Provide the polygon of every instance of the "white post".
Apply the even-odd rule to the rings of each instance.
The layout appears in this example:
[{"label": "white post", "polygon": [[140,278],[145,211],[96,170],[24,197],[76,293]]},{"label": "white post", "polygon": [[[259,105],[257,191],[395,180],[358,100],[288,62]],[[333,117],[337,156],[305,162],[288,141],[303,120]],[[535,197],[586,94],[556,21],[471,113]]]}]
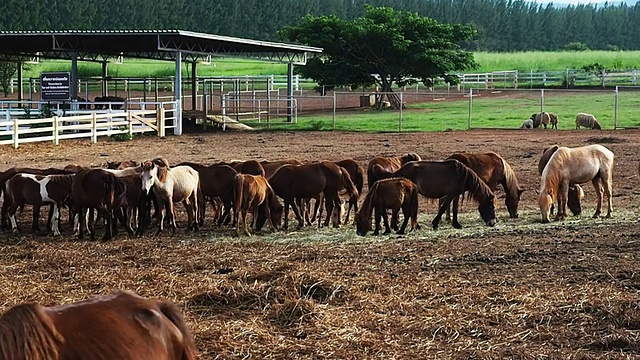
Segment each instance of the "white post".
[{"label": "white post", "polygon": [[401,90],[400,95],[400,100],[399,119],[399,132],[402,132],[403,116],[403,93]]},{"label": "white post", "polygon": [[[13,133],[14,147],[16,150],[19,146],[19,128],[18,117],[16,116],[13,120],[14,123],[13,128]],[[8,111],[7,114],[9,114],[10,109],[10,107]]]},{"label": "white post", "polygon": [[333,130],[336,130],[336,100],[337,102],[336,95],[336,91],[334,91],[333,94],[333,110],[332,114]]},{"label": "white post", "polygon": [[55,116],[53,118],[53,122],[54,132],[53,130],[54,143],[55,145],[59,145],[59,125],[58,118],[59,117]]},{"label": "white post", "polygon": [[469,90],[469,98],[468,123],[467,130],[470,130],[471,128],[472,116],[472,108],[473,90],[472,86]]},{"label": "white post", "polygon": [[176,72],[174,90],[176,104],[174,126],[174,135],[182,135],[182,93],[181,89],[182,71],[182,55],[181,51],[176,51],[175,68]]},{"label": "white post", "polygon": [[541,93],[540,112],[544,112],[544,94],[545,90],[543,89],[541,89]]},{"label": "white post", "polygon": [[94,111],[94,113],[92,113],[92,141],[93,143],[97,143],[97,115]]},{"label": "white post", "polygon": [[223,125],[222,128],[224,132],[226,129],[226,117],[227,119],[226,112],[226,98],[225,94],[222,93],[221,96],[221,112],[223,121]]},{"label": "white post", "polygon": [[618,117],[619,97],[619,88],[620,87],[616,86],[615,90],[615,94],[614,113],[614,129],[617,129],[618,127]]}]

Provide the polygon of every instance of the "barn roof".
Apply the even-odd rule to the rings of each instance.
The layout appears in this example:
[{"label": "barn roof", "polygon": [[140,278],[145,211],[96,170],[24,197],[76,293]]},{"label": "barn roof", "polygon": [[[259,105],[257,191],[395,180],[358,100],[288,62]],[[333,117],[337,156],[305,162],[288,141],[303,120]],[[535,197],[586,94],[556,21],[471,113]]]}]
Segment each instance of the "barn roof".
[{"label": "barn roof", "polygon": [[0,31],[0,60],[21,60],[35,57],[69,59],[72,53],[76,53],[78,60],[91,61],[106,61],[117,57],[175,60],[177,51],[181,51],[185,61],[200,61],[207,60],[212,56],[246,57],[266,60],[304,64],[309,57],[322,52],[322,48],[247,39],[179,30],[69,30],[67,31]]}]

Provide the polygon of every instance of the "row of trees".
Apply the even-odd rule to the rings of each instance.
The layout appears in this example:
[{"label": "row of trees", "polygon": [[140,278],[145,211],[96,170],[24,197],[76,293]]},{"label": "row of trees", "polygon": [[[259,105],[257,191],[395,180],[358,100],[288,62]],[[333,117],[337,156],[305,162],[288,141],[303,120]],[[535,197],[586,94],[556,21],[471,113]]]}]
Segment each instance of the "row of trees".
[{"label": "row of trees", "polygon": [[465,49],[491,51],[551,50],[563,49],[568,43],[582,43],[593,49],[640,49],[640,1],[632,7],[624,4],[599,6],[581,5],[558,8],[520,0],[258,0],[111,0],[107,2],[100,0],[2,0],[0,4],[0,30],[121,29],[180,29],[267,40],[279,40],[276,32],[286,26],[298,23],[306,15],[334,15],[342,19],[353,19],[363,16],[365,3],[377,6],[388,6],[398,10],[407,10],[446,23],[472,24],[479,32],[475,40],[464,44]]}]

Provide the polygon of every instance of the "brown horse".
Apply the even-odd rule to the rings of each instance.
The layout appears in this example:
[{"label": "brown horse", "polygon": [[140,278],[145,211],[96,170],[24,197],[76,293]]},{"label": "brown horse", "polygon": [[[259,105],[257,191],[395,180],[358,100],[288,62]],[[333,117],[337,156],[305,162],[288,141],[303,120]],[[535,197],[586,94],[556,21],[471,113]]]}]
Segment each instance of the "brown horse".
[{"label": "brown horse", "polygon": [[32,229],[35,232],[39,231],[39,213],[35,208],[45,204],[53,204],[53,215],[51,223],[52,227],[53,235],[60,236],[59,228],[60,208],[64,206],[65,201],[70,194],[74,175],[36,175],[20,173],[10,179],[5,185],[6,194],[5,199],[8,209],[7,213],[11,222],[13,233],[19,232],[15,215],[18,208],[27,204],[34,205]]},{"label": "brown horse", "polygon": [[172,302],[153,299],[146,299],[130,292],[118,292],[113,294],[70,304],[47,307],[34,303],[21,304],[10,309],[0,317],[0,359],[40,359],[63,360],[86,359],[105,360],[109,359],[132,360],[192,360],[197,358],[197,350],[191,333],[187,327],[180,310]]},{"label": "brown horse", "polygon": [[[517,178],[511,167],[501,156],[494,152],[488,152],[486,153],[457,153],[450,156],[446,159],[454,159],[459,161],[474,171],[489,187],[493,192],[497,189],[498,185],[501,185],[506,195],[505,204],[509,213],[510,218],[518,218],[518,207],[521,195],[524,190],[520,188]],[[454,205],[459,200],[457,197],[454,201]],[[447,210],[447,219],[449,218]]]},{"label": "brown horse", "polygon": [[405,164],[412,161],[420,161],[421,159],[419,155],[414,153],[408,153],[401,156],[395,157],[376,157],[370,160],[367,166],[367,170],[368,186],[371,187],[376,181],[380,179],[379,175],[376,171],[371,169],[376,165],[380,165],[380,169],[390,173],[394,172],[398,170]]},{"label": "brown horse", "polygon": [[299,160],[293,159],[286,159],[288,160],[270,161],[264,160],[260,162],[260,163],[265,171],[265,177],[268,179],[281,167],[285,165],[292,165],[297,166],[305,164]]},{"label": "brown horse", "polygon": [[[295,166],[291,165],[282,166],[269,178],[269,182],[276,194],[284,200],[284,215],[285,219],[284,228],[288,228],[288,211],[291,206],[298,221],[298,228],[302,227],[304,223],[301,210],[296,203],[294,199],[307,198],[312,198],[322,193],[325,199],[325,203],[328,213],[332,213],[334,207],[340,205],[340,199],[338,193],[344,186],[349,196],[357,196],[357,191],[347,172],[343,172],[338,165],[331,162],[320,162],[311,164]],[[325,226],[328,225],[329,217],[325,221]]]},{"label": "brown horse", "polygon": [[[407,163],[399,170],[394,173],[387,173],[385,177],[404,177],[414,182],[417,186],[420,194],[428,198],[437,199],[444,198],[437,215],[432,222],[433,228],[437,229],[442,216],[451,202],[457,197],[468,191],[468,197],[473,199],[479,203],[478,210],[482,218],[488,226],[494,226],[496,222],[494,201],[495,197],[490,188],[477,176],[475,172],[457,160],[452,159],[443,161],[418,161]],[[462,227],[457,219],[458,207],[454,202],[452,226],[458,229]]]},{"label": "brown horse", "polygon": [[372,211],[375,211],[375,226],[374,235],[379,235],[381,218],[384,219],[385,235],[391,232],[389,225],[387,214],[387,209],[391,209],[394,215],[402,209],[404,217],[404,221],[397,234],[404,234],[409,219],[411,219],[411,231],[419,228],[417,220],[418,212],[418,191],[416,185],[408,179],[402,178],[390,178],[376,181],[367,194],[362,205],[362,209],[355,216],[358,235],[365,236],[367,232],[371,229],[371,221]]},{"label": "brown horse", "polygon": [[227,165],[232,166],[237,172],[242,174],[259,175],[266,176],[265,170],[261,163],[255,160],[246,160],[248,161],[228,163]]},{"label": "brown horse", "polygon": [[[90,169],[81,171],[74,176],[71,188],[71,200],[73,205],[76,218],[75,227],[77,231],[79,239],[83,239],[83,232],[86,226],[89,230],[91,239],[95,239],[95,232],[92,219],[87,216],[87,212],[92,209],[96,209],[99,215],[106,220],[107,228],[102,240],[108,240],[117,235],[117,224],[116,220],[118,217],[125,227],[129,235],[133,235],[133,231],[127,225],[120,209],[126,205],[126,185],[116,176],[102,169]],[[84,227],[80,223],[80,219],[87,221]]]},{"label": "brown horse", "polygon": [[253,215],[253,228],[256,229],[257,220],[259,211],[262,211],[272,230],[275,231],[279,228],[279,221],[273,222],[273,217],[272,212],[280,212],[280,214],[276,214],[275,218],[280,219],[282,215],[283,209],[279,203],[273,190],[268,181],[263,175],[238,174],[235,177],[233,190],[234,194],[234,211],[237,215],[236,224],[236,234],[240,236],[240,227],[242,222],[244,226],[244,232],[247,236],[251,236],[248,230],[246,220],[248,211],[251,211]]},{"label": "brown horse", "polygon": [[349,221],[350,214],[352,209],[354,210],[354,215],[358,210],[358,202],[359,196],[362,192],[364,185],[364,170],[355,160],[351,159],[346,159],[339,161],[334,162],[342,168],[346,169],[358,192],[358,196],[356,197],[353,196],[349,198],[349,206],[347,210],[344,222],[346,225]]},{"label": "brown horse", "polygon": [[[584,192],[582,188],[579,184],[569,185],[567,200],[567,205],[570,210],[574,216],[581,215],[581,199],[584,198]],[[559,147],[557,144],[553,146],[548,148],[543,151],[543,154],[539,161],[538,166],[538,170],[540,175],[542,175],[544,169],[552,155],[556,152]],[[554,207],[553,203],[550,209],[550,214],[553,214],[554,210]]]},{"label": "brown horse", "polygon": [[550,207],[554,201],[558,201],[558,209],[555,220],[563,220],[566,216],[566,209],[569,185],[583,183],[591,181],[597,194],[597,206],[593,218],[600,217],[603,198],[606,194],[607,200],[607,218],[611,217],[612,207],[612,176],[615,156],[612,151],[601,145],[595,144],[574,148],[560,147],[551,157],[543,170],[538,200],[543,222],[549,222]]}]

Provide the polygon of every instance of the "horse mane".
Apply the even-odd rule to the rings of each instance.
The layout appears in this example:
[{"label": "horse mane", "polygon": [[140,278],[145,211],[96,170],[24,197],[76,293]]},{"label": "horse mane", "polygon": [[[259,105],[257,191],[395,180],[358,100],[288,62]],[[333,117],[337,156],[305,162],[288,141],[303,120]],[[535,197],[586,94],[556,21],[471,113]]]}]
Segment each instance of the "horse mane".
[{"label": "horse mane", "polygon": [[365,222],[369,221],[370,223],[373,210],[373,199],[376,194],[379,185],[379,181],[376,181],[371,187],[367,193],[358,213],[356,215],[357,220],[361,222]]},{"label": "horse mane", "polygon": [[421,157],[418,154],[414,153],[408,153],[403,155],[399,158],[402,166],[408,162],[415,161],[421,161]]},{"label": "horse mane", "polygon": [[552,198],[552,202],[556,201],[558,189],[562,179],[561,180],[562,168],[569,156],[565,149],[559,148],[550,158],[542,173],[540,193],[548,193]]},{"label": "horse mane", "polygon": [[459,179],[463,179],[468,191],[466,195],[467,199],[471,198],[478,202],[481,202],[489,197],[493,196],[493,193],[486,183],[472,170],[461,162],[456,160],[455,162],[456,170]]},{"label": "horse mane", "polygon": [[53,323],[46,313],[43,307],[34,303],[29,303],[16,306],[7,311],[0,319],[0,358],[5,359],[24,359],[37,360],[58,359],[58,345],[64,341],[63,337],[55,328]]},{"label": "horse mane", "polygon": [[151,162],[152,162],[158,166],[161,167],[165,167],[169,168],[170,167],[169,162],[165,159],[161,157],[156,157],[158,158],[154,158]]}]

